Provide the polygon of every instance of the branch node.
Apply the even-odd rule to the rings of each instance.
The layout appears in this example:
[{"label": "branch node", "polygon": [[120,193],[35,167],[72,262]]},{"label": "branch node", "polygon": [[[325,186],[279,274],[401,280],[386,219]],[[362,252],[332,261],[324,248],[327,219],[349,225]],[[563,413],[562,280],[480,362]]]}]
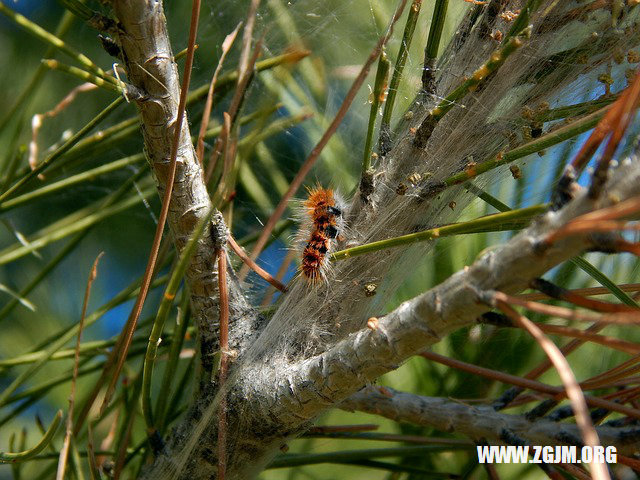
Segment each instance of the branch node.
[{"label": "branch node", "polygon": [[216,250],[220,250],[225,246],[227,241],[228,231],[222,215],[220,212],[216,212],[211,220],[210,235]]},{"label": "branch node", "polygon": [[551,210],[556,211],[560,210],[565,205],[574,198],[576,191],[580,188],[576,181],[576,170],[570,163],[565,169],[552,195],[551,204]]},{"label": "branch node", "polygon": [[558,401],[554,399],[546,399],[534,408],[524,414],[525,418],[530,422],[532,422],[542,417],[548,413],[551,409],[557,406]]},{"label": "branch node", "polygon": [[420,201],[424,201],[437,195],[446,189],[449,186],[444,182],[438,182],[434,181],[426,184],[420,191],[419,196]]},{"label": "branch node", "polygon": [[421,149],[425,148],[437,124],[437,120],[431,111],[429,112],[426,118],[422,122],[418,129],[416,130],[415,135],[413,142],[414,148]]},{"label": "branch node", "polygon": [[507,407],[518,395],[525,390],[521,387],[510,387],[497,399],[492,403],[492,408],[497,411],[501,410]]},{"label": "branch node", "polygon": [[98,34],[98,38],[103,48],[109,55],[118,59],[122,61],[123,60],[121,47],[114,39],[107,35]]},{"label": "branch node", "polygon": [[470,287],[474,292],[476,296],[478,303],[482,303],[487,305],[491,307],[496,307],[495,296],[495,290],[481,290],[470,284]]},{"label": "branch node", "polygon": [[549,248],[551,247],[551,243],[546,240],[546,238],[545,238],[538,240],[534,240],[532,244],[532,249],[535,254],[540,255],[544,255]]},{"label": "branch node", "polygon": [[501,430],[499,438],[506,443],[510,445],[524,446],[529,444],[521,437],[511,430],[505,428]]},{"label": "branch node", "polygon": [[378,318],[374,317],[370,317],[367,322],[367,328],[368,328],[373,331],[374,331],[378,330],[379,326],[379,322]]},{"label": "branch node", "polygon": [[478,323],[483,324],[491,325],[504,328],[514,327],[513,321],[503,314],[491,311],[483,314],[477,319]]}]

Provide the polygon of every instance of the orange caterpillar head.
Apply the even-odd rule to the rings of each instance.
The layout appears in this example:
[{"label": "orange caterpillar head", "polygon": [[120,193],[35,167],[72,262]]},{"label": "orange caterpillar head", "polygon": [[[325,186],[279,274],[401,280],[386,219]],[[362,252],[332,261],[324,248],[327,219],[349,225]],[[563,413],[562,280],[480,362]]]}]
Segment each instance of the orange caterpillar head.
[{"label": "orange caterpillar head", "polygon": [[313,221],[316,222],[319,217],[323,217],[329,207],[335,207],[336,203],[333,190],[329,189],[325,189],[320,186],[317,186],[313,188],[308,188],[309,197],[307,199],[304,204]]}]

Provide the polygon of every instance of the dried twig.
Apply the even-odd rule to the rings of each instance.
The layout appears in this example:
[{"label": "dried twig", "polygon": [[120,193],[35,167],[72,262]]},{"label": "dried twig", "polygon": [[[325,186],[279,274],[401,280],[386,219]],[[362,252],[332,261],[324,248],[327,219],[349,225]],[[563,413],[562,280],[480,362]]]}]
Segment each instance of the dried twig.
[{"label": "dried twig", "polygon": [[[579,296],[587,296],[606,295],[612,293],[607,287],[589,287],[587,288],[565,290]],[[529,293],[523,294],[516,295],[521,299],[534,301],[548,299],[549,295],[546,293]],[[623,292],[636,292],[640,291],[640,283],[630,283],[624,284],[617,285]],[[595,308],[592,309],[599,311]],[[586,308],[592,308],[591,306]],[[601,302],[604,303],[609,303],[605,302]]]},{"label": "dried twig", "polygon": [[203,166],[204,154],[204,139],[208,126],[212,108],[214,91],[218,76],[227,55],[233,43],[242,24],[240,22],[236,27],[233,32],[226,36],[222,44],[222,52],[211,80],[204,107],[199,134],[198,134],[196,154],[201,166]]},{"label": "dried twig", "polygon": [[[584,395],[566,359],[557,346],[550,341],[535,324],[512,308],[506,300],[501,297],[501,292],[496,292],[493,296],[499,309],[520,326],[531,334],[545,352],[554,365],[564,385],[576,418],[576,422],[581,432],[586,445],[591,446],[598,446],[600,442],[589,413]],[[592,465],[593,478],[597,480],[610,478],[607,467],[595,461]]]},{"label": "dried twig", "polygon": [[261,277],[283,293],[287,291],[286,286],[263,269],[246,254],[243,249],[233,238],[230,233],[227,238],[228,243],[236,255],[241,258],[243,262],[247,265]]},{"label": "dried twig", "polygon": [[92,285],[97,276],[97,271],[98,263],[105,252],[101,252],[94,261],[86,286],[81,316],[79,324],[74,356],[74,363],[69,400],[69,409],[66,424],[66,430],[63,445],[60,451],[58,466],[56,476],[56,480],[63,480],[66,466],[73,428],[73,418],[75,399],[75,394],[79,365],[80,349],[82,333],[89,299]]}]

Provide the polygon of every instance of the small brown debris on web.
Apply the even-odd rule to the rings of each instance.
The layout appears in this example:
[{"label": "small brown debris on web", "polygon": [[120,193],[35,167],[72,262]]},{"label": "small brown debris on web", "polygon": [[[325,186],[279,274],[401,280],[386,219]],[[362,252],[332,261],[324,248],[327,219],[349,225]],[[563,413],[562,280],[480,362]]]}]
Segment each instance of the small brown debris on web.
[{"label": "small brown debris on web", "polygon": [[375,331],[378,330],[379,324],[379,322],[378,318],[374,317],[370,317],[367,321],[367,327],[371,330]]},{"label": "small brown debris on web", "polygon": [[413,185],[411,186],[415,186],[419,184],[422,179],[422,175],[417,172],[414,172],[407,177],[407,181]]},{"label": "small brown debris on web", "polygon": [[529,121],[533,121],[535,117],[535,112],[530,106],[526,105],[521,109],[521,117],[525,120]]},{"label": "small brown debris on web", "polygon": [[367,283],[364,287],[365,296],[367,297],[371,297],[375,295],[376,293],[377,288],[377,284],[373,283]]},{"label": "small brown debris on web", "polygon": [[497,42],[501,42],[503,38],[503,34],[501,30],[496,30],[491,33],[490,37]]},{"label": "small brown debris on web", "polygon": [[507,10],[499,14],[499,16],[503,21],[508,22],[512,22],[520,13],[520,9],[516,9],[518,10]]},{"label": "small brown debris on web", "polygon": [[625,71],[625,78],[627,82],[627,86],[630,86],[635,78],[636,74],[636,70],[631,68]]},{"label": "small brown debris on web", "polygon": [[605,86],[605,95],[610,95],[611,93],[611,89],[610,91],[611,86],[614,82],[613,77],[608,73],[603,73],[598,76],[597,80]]}]

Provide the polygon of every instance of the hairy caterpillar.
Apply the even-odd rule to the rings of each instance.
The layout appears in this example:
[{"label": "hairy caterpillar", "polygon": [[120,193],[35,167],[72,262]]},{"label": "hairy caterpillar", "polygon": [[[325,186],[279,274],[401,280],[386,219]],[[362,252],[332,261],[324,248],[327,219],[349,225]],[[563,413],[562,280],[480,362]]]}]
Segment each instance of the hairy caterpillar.
[{"label": "hairy caterpillar", "polygon": [[343,203],[333,190],[318,186],[308,190],[309,196],[304,203],[306,216],[300,235],[301,243],[306,242],[303,250],[300,271],[307,281],[312,284],[325,280],[328,266],[328,255],[344,230],[343,209]]}]

